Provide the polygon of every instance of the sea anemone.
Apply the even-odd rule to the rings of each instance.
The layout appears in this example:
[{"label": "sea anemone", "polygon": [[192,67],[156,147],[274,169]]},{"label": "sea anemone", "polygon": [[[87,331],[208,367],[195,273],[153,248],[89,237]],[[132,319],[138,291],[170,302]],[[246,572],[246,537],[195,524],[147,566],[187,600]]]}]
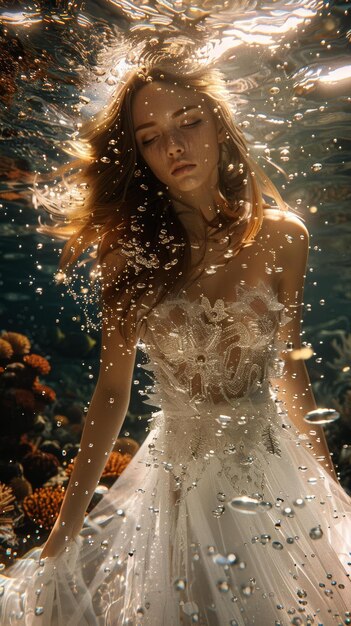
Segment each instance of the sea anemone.
[{"label": "sea anemone", "polygon": [[12,347],[10,343],[4,339],[0,337],[0,359],[10,359],[12,356],[14,352]]},{"label": "sea anemone", "polygon": [[4,332],[1,334],[1,338],[11,344],[12,349],[14,354],[18,355],[22,355],[30,353],[31,344],[29,340],[25,335],[15,332]]},{"label": "sea anemone", "polygon": [[60,486],[55,487],[43,487],[35,490],[32,495],[25,497],[22,505],[25,513],[33,522],[47,530],[51,530],[57,518],[64,498],[65,492],[64,488]]},{"label": "sea anemone", "polygon": [[3,483],[0,483],[0,524],[13,525],[13,519],[11,515],[14,510],[14,506],[13,503],[15,499],[12,488],[8,486]]},{"label": "sea anemone", "polygon": [[30,452],[25,456],[24,456],[21,462],[23,467],[24,475],[31,483],[34,488],[41,486],[48,479],[57,474],[59,466],[59,462],[57,458],[54,454],[43,452],[39,450],[34,450],[36,451]]},{"label": "sea anemone", "polygon": [[39,374],[44,375],[48,374],[51,370],[51,366],[47,359],[37,354],[32,353],[27,355],[23,357],[23,362],[27,365],[36,370]]}]

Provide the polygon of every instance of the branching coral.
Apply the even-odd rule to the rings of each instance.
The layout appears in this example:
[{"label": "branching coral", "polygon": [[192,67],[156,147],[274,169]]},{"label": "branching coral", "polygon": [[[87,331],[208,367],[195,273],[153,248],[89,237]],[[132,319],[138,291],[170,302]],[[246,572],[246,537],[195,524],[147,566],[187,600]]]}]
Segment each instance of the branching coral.
[{"label": "branching coral", "polygon": [[32,353],[23,357],[23,362],[37,371],[40,375],[45,375],[49,373],[51,369],[51,366],[47,359],[37,354]]},{"label": "branching coral", "polygon": [[341,346],[337,339],[333,339],[331,342],[332,346],[337,353],[339,357],[334,358],[332,363],[328,361],[327,365],[332,368],[340,371],[351,366],[351,334],[345,334],[338,338],[341,340]]},{"label": "branching coral", "polygon": [[13,519],[11,514],[14,510],[14,506],[13,503],[15,499],[12,489],[8,486],[0,482],[0,524],[13,525]]},{"label": "branching coral", "polygon": [[[114,479],[118,478],[132,459],[132,455],[127,453],[123,454],[113,451],[111,453],[103,471],[101,478],[105,478],[108,479],[112,478]],[[74,465],[74,461],[66,467],[66,471],[67,477],[71,475]]]},{"label": "branching coral", "polygon": [[32,495],[27,496],[23,501],[23,508],[26,515],[30,519],[35,523],[47,530],[51,530],[59,513],[65,493],[64,487],[43,487],[34,491]]}]

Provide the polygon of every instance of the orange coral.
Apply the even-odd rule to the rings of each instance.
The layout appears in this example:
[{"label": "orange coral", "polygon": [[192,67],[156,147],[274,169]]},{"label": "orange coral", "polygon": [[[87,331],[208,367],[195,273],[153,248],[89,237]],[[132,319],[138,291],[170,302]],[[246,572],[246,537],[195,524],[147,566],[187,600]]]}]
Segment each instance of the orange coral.
[{"label": "orange coral", "polygon": [[129,463],[133,456],[127,453],[123,454],[117,452],[112,452],[109,458],[103,471],[102,478],[111,478],[118,477],[124,470]]},{"label": "orange coral", "polygon": [[24,389],[15,388],[13,390],[13,394],[17,405],[26,410],[35,410],[35,398],[32,391]]},{"label": "orange coral", "polygon": [[117,439],[113,449],[118,452],[122,453],[123,454],[127,453],[132,455],[133,456],[134,456],[140,447],[140,445],[137,441],[132,438],[128,437],[122,437]]},{"label": "orange coral", "polygon": [[69,420],[67,416],[63,415],[56,414],[53,419],[57,426],[61,426],[65,427],[69,425]]},{"label": "orange coral", "polygon": [[60,510],[65,493],[64,487],[58,486],[56,487],[44,487],[37,489],[30,495],[25,497],[23,501],[23,508],[27,517],[31,519],[34,522],[47,530],[51,530],[56,520]]},{"label": "orange coral", "polygon": [[[129,454],[122,454],[118,452],[111,452],[111,453],[103,471],[101,478],[115,478],[119,477],[129,463],[133,456]],[[65,471],[68,476],[70,476],[72,472],[74,465],[74,461],[67,466]]]},{"label": "orange coral", "polygon": [[15,499],[12,489],[6,485],[0,482],[0,524],[4,524],[11,525],[13,524],[13,519],[9,515],[14,509],[13,503]]},{"label": "orange coral", "polygon": [[15,332],[3,332],[1,336],[2,339],[10,343],[13,350],[13,354],[20,355],[28,354],[31,348],[31,344],[29,340],[25,335]]},{"label": "orange coral", "polygon": [[3,359],[10,359],[12,356],[14,352],[12,347],[10,343],[4,339],[0,337],[0,358]]},{"label": "orange coral", "polygon": [[39,374],[45,375],[49,373],[51,369],[51,366],[47,359],[37,354],[32,353],[23,357],[23,362],[27,365],[37,370]]},{"label": "orange coral", "polygon": [[56,399],[56,393],[51,387],[44,385],[41,384],[37,381],[35,381],[33,385],[33,390],[34,394],[47,402],[54,402]]}]

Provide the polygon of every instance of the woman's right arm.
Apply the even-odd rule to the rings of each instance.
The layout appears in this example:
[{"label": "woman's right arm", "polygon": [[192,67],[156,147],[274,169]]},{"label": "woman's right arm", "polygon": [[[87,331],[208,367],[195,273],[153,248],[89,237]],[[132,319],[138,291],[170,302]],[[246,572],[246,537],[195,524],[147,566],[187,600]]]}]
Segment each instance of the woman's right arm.
[{"label": "woman's right arm", "polygon": [[[86,417],[79,449],[58,518],[41,554],[41,558],[56,556],[64,549],[66,542],[75,537],[81,530],[87,508],[102,474],[105,465],[123,424],[129,405],[132,379],[136,353],[137,336],[132,327],[128,329],[129,348],[119,330],[117,310],[108,314],[104,313],[99,377]],[[113,264],[113,255],[107,262]]]}]

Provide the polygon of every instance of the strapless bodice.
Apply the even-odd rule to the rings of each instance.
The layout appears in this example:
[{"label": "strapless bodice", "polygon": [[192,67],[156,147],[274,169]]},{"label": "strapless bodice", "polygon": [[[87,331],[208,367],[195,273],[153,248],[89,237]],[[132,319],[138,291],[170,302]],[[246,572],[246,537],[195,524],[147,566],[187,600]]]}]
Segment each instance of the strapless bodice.
[{"label": "strapless bodice", "polygon": [[155,382],[149,389],[151,396],[145,403],[179,413],[190,407],[199,409],[203,403],[210,404],[231,403],[234,399],[251,396],[271,377],[281,377],[284,363],[278,353],[285,346],[278,338],[278,328],[292,319],[286,315],[284,304],[280,302],[270,286],[261,281],[255,286],[237,285],[234,289],[235,300],[229,301],[219,298],[212,304],[207,297],[203,296],[194,300],[169,296],[152,311],[147,321],[147,328],[143,341],[137,345],[148,356],[148,362],[142,366],[144,370],[154,372]]}]

